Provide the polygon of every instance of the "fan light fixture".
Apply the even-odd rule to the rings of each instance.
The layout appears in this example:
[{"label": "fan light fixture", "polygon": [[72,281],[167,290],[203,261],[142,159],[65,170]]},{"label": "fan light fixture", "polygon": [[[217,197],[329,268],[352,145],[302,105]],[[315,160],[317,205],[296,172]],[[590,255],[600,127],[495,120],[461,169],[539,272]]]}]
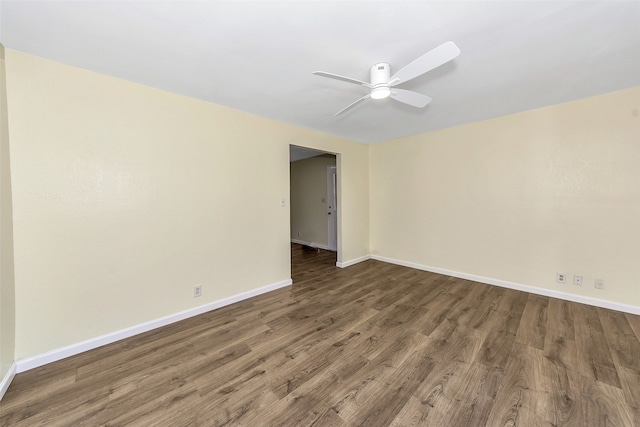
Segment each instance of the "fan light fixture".
[{"label": "fan light fixture", "polygon": [[377,100],[386,98],[390,96],[391,92],[390,88],[386,87],[387,86],[381,86],[383,87],[378,87],[373,89],[370,94],[371,98]]},{"label": "fan light fixture", "polygon": [[370,83],[341,75],[320,71],[312,72],[316,75],[359,85],[369,89],[369,93],[356,100],[335,114],[337,116],[352,108],[358,104],[368,99],[378,100],[390,97],[396,101],[418,108],[423,108],[431,102],[431,98],[418,92],[397,88],[396,86],[407,82],[456,58],[460,53],[459,48],[452,42],[446,42],[416,59],[391,76],[390,64],[383,62],[377,63],[370,67]]}]

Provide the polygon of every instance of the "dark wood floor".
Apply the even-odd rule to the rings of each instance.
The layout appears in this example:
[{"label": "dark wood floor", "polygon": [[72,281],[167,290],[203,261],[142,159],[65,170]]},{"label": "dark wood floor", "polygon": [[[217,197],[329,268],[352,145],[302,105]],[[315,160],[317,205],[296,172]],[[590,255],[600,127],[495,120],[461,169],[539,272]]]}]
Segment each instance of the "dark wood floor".
[{"label": "dark wood floor", "polygon": [[114,425],[163,426],[292,426],[303,425],[326,426],[357,425],[372,426],[640,426],[640,317],[415,270],[371,260],[342,270],[335,267],[335,254],[326,251],[305,251],[298,245],[292,245],[294,286],[248,300],[86,353],[17,375],[1,403],[0,422],[1,426],[89,426]]}]

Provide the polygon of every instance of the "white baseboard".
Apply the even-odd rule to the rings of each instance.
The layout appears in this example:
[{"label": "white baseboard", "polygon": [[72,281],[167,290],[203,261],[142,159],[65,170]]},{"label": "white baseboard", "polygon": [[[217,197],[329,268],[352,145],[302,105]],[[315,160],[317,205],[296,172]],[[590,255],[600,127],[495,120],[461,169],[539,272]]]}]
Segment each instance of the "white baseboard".
[{"label": "white baseboard", "polygon": [[331,249],[329,246],[321,244],[310,242],[304,241],[297,239],[291,239],[291,242],[294,243],[303,245],[308,246],[314,248],[318,248],[335,252],[335,249]]},{"label": "white baseboard", "polygon": [[17,372],[17,367],[15,362],[12,364],[7,372],[0,382],[0,400],[1,400],[8,389],[11,383]]},{"label": "white baseboard", "polygon": [[527,285],[491,278],[444,269],[390,258],[377,255],[370,255],[370,258],[381,261],[421,270],[478,282],[541,295],[570,301],[589,305],[633,314],[640,315],[640,307],[584,296]]},{"label": "white baseboard", "polygon": [[340,268],[345,268],[364,261],[371,259],[371,255],[366,255],[361,257],[343,262],[336,262],[336,266]]},{"label": "white baseboard", "polygon": [[288,279],[276,283],[252,290],[186,310],[104,335],[60,348],[38,355],[16,361],[16,372],[19,373],[78,354],[127,338],[189,318],[265,293],[291,285],[293,280]]}]

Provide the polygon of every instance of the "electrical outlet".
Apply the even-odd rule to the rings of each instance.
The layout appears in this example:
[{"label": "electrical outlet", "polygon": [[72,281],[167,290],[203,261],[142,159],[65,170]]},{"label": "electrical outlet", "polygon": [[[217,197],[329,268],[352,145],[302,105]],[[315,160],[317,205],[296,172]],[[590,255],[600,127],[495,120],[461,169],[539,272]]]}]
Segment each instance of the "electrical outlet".
[{"label": "electrical outlet", "polygon": [[594,282],[594,287],[597,289],[604,290],[605,288],[604,280],[602,279],[596,278]]},{"label": "electrical outlet", "polygon": [[202,285],[196,285],[195,287],[194,285],[193,296],[194,298],[199,297],[202,295]]},{"label": "electrical outlet", "polygon": [[583,277],[580,275],[574,275],[573,278],[573,284],[578,286],[582,286]]},{"label": "electrical outlet", "polygon": [[564,273],[559,272],[557,273],[556,274],[556,282],[559,283],[565,284],[566,282],[566,274]]}]

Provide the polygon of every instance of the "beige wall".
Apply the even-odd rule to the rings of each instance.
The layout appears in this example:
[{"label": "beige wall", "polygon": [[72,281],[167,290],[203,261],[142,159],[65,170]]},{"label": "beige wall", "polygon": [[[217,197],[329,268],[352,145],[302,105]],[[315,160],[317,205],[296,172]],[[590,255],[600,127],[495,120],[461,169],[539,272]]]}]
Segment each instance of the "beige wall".
[{"label": "beige wall", "polygon": [[14,291],[14,272],[11,185],[9,153],[9,142],[6,85],[5,78],[5,60],[4,47],[0,44],[0,246],[0,380],[5,376],[14,361],[15,320]]},{"label": "beige wall", "polygon": [[[280,208],[280,197],[289,197],[289,144],[308,146],[341,154],[342,190],[348,202],[341,218],[342,256],[347,260],[368,254],[368,212],[368,146],[287,125],[222,107],[8,50],[6,56],[13,189],[16,308],[16,359],[32,356],[290,278],[289,259],[289,207]],[[194,300],[192,293],[194,284],[203,284],[203,296]],[[260,257],[252,256],[250,248],[260,247]]]},{"label": "beige wall", "polygon": [[291,196],[291,238],[302,241],[323,246],[328,246],[328,221],[327,214],[328,210],[327,195],[327,167],[336,165],[336,159],[334,155],[323,155],[292,162],[290,166]]},{"label": "beige wall", "polygon": [[[629,90],[374,145],[370,149],[371,241],[372,253],[399,260],[626,304],[640,306],[640,87]],[[555,272],[584,275],[583,288],[555,283]],[[594,290],[594,278],[605,279],[606,291]]]}]

